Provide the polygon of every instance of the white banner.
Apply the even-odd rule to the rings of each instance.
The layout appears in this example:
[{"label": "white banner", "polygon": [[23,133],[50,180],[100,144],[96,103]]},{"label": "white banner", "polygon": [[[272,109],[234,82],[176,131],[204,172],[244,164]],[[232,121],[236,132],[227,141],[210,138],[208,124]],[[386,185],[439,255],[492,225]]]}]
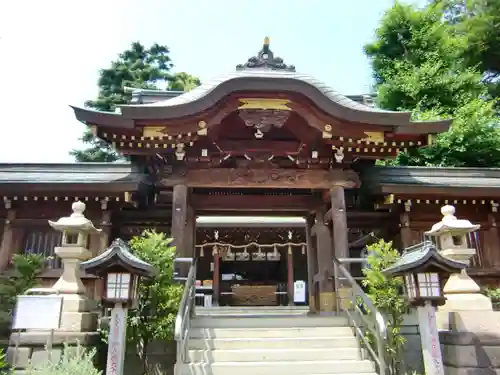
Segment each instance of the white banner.
[{"label": "white banner", "polygon": [[420,330],[421,339],[424,363],[425,371],[426,375],[444,375],[444,370],[441,349],[439,339],[439,334],[437,329],[435,312],[436,308],[432,306],[427,302],[425,306],[417,308]]},{"label": "white banner", "polygon": [[127,309],[120,306],[116,306],[112,309],[111,314],[110,327],[108,341],[108,353],[107,360],[106,375],[122,375],[123,371],[126,343],[126,333]]}]

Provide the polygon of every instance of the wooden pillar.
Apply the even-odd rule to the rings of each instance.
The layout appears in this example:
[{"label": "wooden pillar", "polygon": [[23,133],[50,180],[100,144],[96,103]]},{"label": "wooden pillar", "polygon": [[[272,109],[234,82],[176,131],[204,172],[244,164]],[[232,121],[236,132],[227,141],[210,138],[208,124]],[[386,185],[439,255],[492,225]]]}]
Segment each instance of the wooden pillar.
[{"label": "wooden pillar", "polygon": [[293,259],[293,255],[291,246],[289,246],[287,250],[287,283],[288,305],[291,305],[290,306],[294,305],[294,280]]},{"label": "wooden pillar", "polygon": [[315,224],[313,228],[313,232],[316,237],[316,241],[318,272],[315,276],[316,280],[319,284],[319,311],[334,311],[335,307],[335,302],[334,285],[332,280],[333,274],[333,262],[331,254],[332,248],[330,232],[324,221],[324,216],[322,212],[317,212],[316,217]]},{"label": "wooden pillar", "polygon": [[8,265],[13,252],[14,252],[14,230],[12,224],[16,217],[16,212],[11,206],[11,200],[4,200],[5,206],[7,209],[7,216],[4,223],[4,227],[0,245],[0,272],[4,270]]},{"label": "wooden pillar", "polygon": [[213,270],[213,281],[212,290],[213,292],[212,303],[214,306],[218,306],[219,304],[220,288],[219,289],[220,271],[220,254],[221,250],[219,249],[214,249],[213,254],[213,261],[214,265]]},{"label": "wooden pillar", "polygon": [[186,254],[190,257],[192,256],[193,258],[197,256],[195,246],[195,238],[196,216],[194,210],[191,206],[187,207],[186,223],[185,240]]},{"label": "wooden pillar", "polygon": [[[338,258],[348,258],[349,256],[348,231],[344,188],[341,186],[335,186],[330,189],[330,192],[333,233],[333,243],[334,255]],[[349,268],[347,263],[346,268]]]},{"label": "wooden pillar", "polygon": [[[100,223],[98,227],[103,230],[100,234],[91,235],[91,244],[89,248],[94,256],[100,255],[102,253],[107,249],[110,244],[110,240],[112,228],[112,224],[111,220],[112,212],[108,207],[108,201],[102,199],[101,204],[101,216]],[[96,299],[100,299],[104,290],[104,281],[102,278],[94,279],[94,288],[92,298]]]},{"label": "wooden pillar", "polygon": [[314,276],[317,272],[318,268],[317,257],[317,253],[315,245],[313,241],[312,234],[312,228],[314,224],[314,219],[311,215],[306,218],[306,231],[307,253],[308,286],[307,289],[308,290],[309,310],[311,312],[316,312],[316,298],[319,296],[316,296],[315,289]]},{"label": "wooden pillar", "polygon": [[[349,252],[348,231],[344,186],[335,186],[330,189],[331,208],[332,216],[333,248],[333,256],[337,258],[349,258],[350,256]],[[350,308],[352,297],[352,290],[350,284],[343,280],[339,280],[337,284],[336,297],[336,303],[340,304],[341,308]],[[350,264],[348,263],[342,265],[348,270],[350,270]]]},{"label": "wooden pillar", "polygon": [[408,201],[404,203],[404,212],[400,216],[400,230],[401,244],[403,249],[404,249],[413,245],[409,213],[411,209],[411,203],[412,202]]},{"label": "wooden pillar", "polygon": [[[489,267],[496,267],[500,266],[500,242],[499,233],[497,225],[496,216],[498,212],[498,203],[491,203],[491,211],[488,215],[488,220],[490,225],[490,229],[488,231],[488,240],[487,242],[489,250],[488,252],[489,258]],[[481,246],[481,250],[485,248],[485,246]],[[485,265],[479,265],[484,266]]]},{"label": "wooden pillar", "polygon": [[187,216],[188,198],[188,187],[185,185],[176,185],[173,187],[172,208],[172,220],[171,235],[173,238],[176,246],[177,256],[182,257],[187,257],[191,256],[191,253],[187,251],[185,241],[185,236]]},{"label": "wooden pillar", "polygon": [[96,255],[98,255],[105,251],[110,244],[110,240],[112,227],[111,216],[112,218],[112,210],[108,209],[106,204],[106,208],[104,208],[101,215],[100,228],[102,231],[100,238],[100,243],[98,251]]}]

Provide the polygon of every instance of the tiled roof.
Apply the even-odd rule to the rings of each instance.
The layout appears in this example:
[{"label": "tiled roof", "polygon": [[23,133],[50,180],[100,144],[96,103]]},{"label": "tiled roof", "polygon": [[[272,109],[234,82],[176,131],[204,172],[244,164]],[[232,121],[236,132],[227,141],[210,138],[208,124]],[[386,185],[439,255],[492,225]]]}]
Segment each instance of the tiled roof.
[{"label": "tiled roof", "polygon": [[363,180],[374,185],[388,184],[411,185],[416,185],[432,187],[480,187],[491,188],[500,187],[500,169],[488,168],[450,168],[428,167],[374,167],[363,172],[362,176]]},{"label": "tiled roof", "polygon": [[431,261],[440,268],[445,269],[450,271],[465,268],[467,264],[453,260],[444,256],[439,253],[434,245],[429,240],[421,243],[405,249],[400,258],[390,267],[383,271],[385,273],[391,275],[395,275],[403,273],[410,270],[416,269]]},{"label": "tiled roof", "polygon": [[307,84],[317,89],[324,95],[334,102],[349,108],[361,111],[391,113],[401,114],[401,112],[387,111],[375,108],[353,100],[346,96],[338,92],[323,82],[314,78],[311,76],[294,72],[274,70],[258,69],[253,70],[243,70],[221,75],[205,82],[201,85],[188,92],[182,94],[168,99],[143,105],[154,106],[174,106],[191,102],[199,99],[210,94],[216,87],[225,82],[244,78],[257,79],[261,78],[266,79],[282,79],[299,81]]},{"label": "tiled roof", "polygon": [[144,175],[134,166],[129,164],[111,163],[95,163],[51,164],[38,164],[30,163],[26,164],[16,163],[2,163],[0,166],[0,185],[19,184],[106,184],[129,184],[138,183],[143,179]]}]

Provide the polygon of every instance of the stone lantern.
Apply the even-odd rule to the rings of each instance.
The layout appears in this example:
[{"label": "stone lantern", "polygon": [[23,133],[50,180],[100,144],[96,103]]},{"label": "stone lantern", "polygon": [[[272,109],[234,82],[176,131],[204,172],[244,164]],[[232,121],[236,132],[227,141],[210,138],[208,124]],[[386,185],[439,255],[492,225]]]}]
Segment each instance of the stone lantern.
[{"label": "stone lantern", "polygon": [[61,246],[55,248],[55,253],[62,261],[63,270],[60,277],[51,289],[57,293],[63,295],[63,308],[61,322],[61,330],[68,331],[86,331],[94,329],[97,321],[96,315],[90,312],[93,306],[93,301],[89,300],[85,295],[85,288],[81,279],[80,263],[85,260],[91,258],[92,254],[87,248],[88,239],[90,234],[100,233],[101,229],[96,229],[91,221],[84,216],[84,212],[86,207],[83,202],[77,201],[72,204],[72,209],[73,213],[68,217],[63,217],[56,221],[49,221],[49,225],[53,228],[62,232],[62,242]]},{"label": "stone lantern", "polygon": [[[473,224],[468,220],[457,219],[455,215],[455,207],[447,205],[440,208],[443,218],[440,222],[433,225],[430,231],[424,233],[428,236],[434,238],[439,252],[444,256],[453,260],[462,262],[469,266],[471,258],[476,254],[476,250],[470,246],[467,237],[470,233],[476,232],[481,226]],[[440,308],[444,311],[451,311],[492,310],[491,300],[482,294],[478,285],[467,273],[466,268],[463,268],[461,272],[451,274],[443,289],[446,300],[446,304]]]}]

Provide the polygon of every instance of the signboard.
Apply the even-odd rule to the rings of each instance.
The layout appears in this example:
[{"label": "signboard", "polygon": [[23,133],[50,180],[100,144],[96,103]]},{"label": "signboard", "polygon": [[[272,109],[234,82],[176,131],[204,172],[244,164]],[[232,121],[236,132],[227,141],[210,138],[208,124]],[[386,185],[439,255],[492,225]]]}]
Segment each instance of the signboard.
[{"label": "signboard", "polygon": [[293,295],[295,304],[296,303],[305,303],[306,301],[306,285],[305,281],[301,280],[298,280],[294,282],[294,293]]},{"label": "signboard", "polygon": [[435,308],[428,303],[426,305],[417,308],[423,355],[425,371],[426,375],[444,375],[444,370],[441,349],[439,339],[439,335],[436,323]]},{"label": "signboard", "polygon": [[60,324],[63,298],[62,296],[40,295],[19,295],[17,299],[12,330],[19,330],[25,329],[38,330],[55,330],[60,328]]},{"label": "signboard", "polygon": [[122,375],[124,362],[126,341],[126,331],[127,309],[123,308],[120,306],[116,306],[111,311],[110,328],[108,340],[108,353],[106,371],[106,375]]}]

